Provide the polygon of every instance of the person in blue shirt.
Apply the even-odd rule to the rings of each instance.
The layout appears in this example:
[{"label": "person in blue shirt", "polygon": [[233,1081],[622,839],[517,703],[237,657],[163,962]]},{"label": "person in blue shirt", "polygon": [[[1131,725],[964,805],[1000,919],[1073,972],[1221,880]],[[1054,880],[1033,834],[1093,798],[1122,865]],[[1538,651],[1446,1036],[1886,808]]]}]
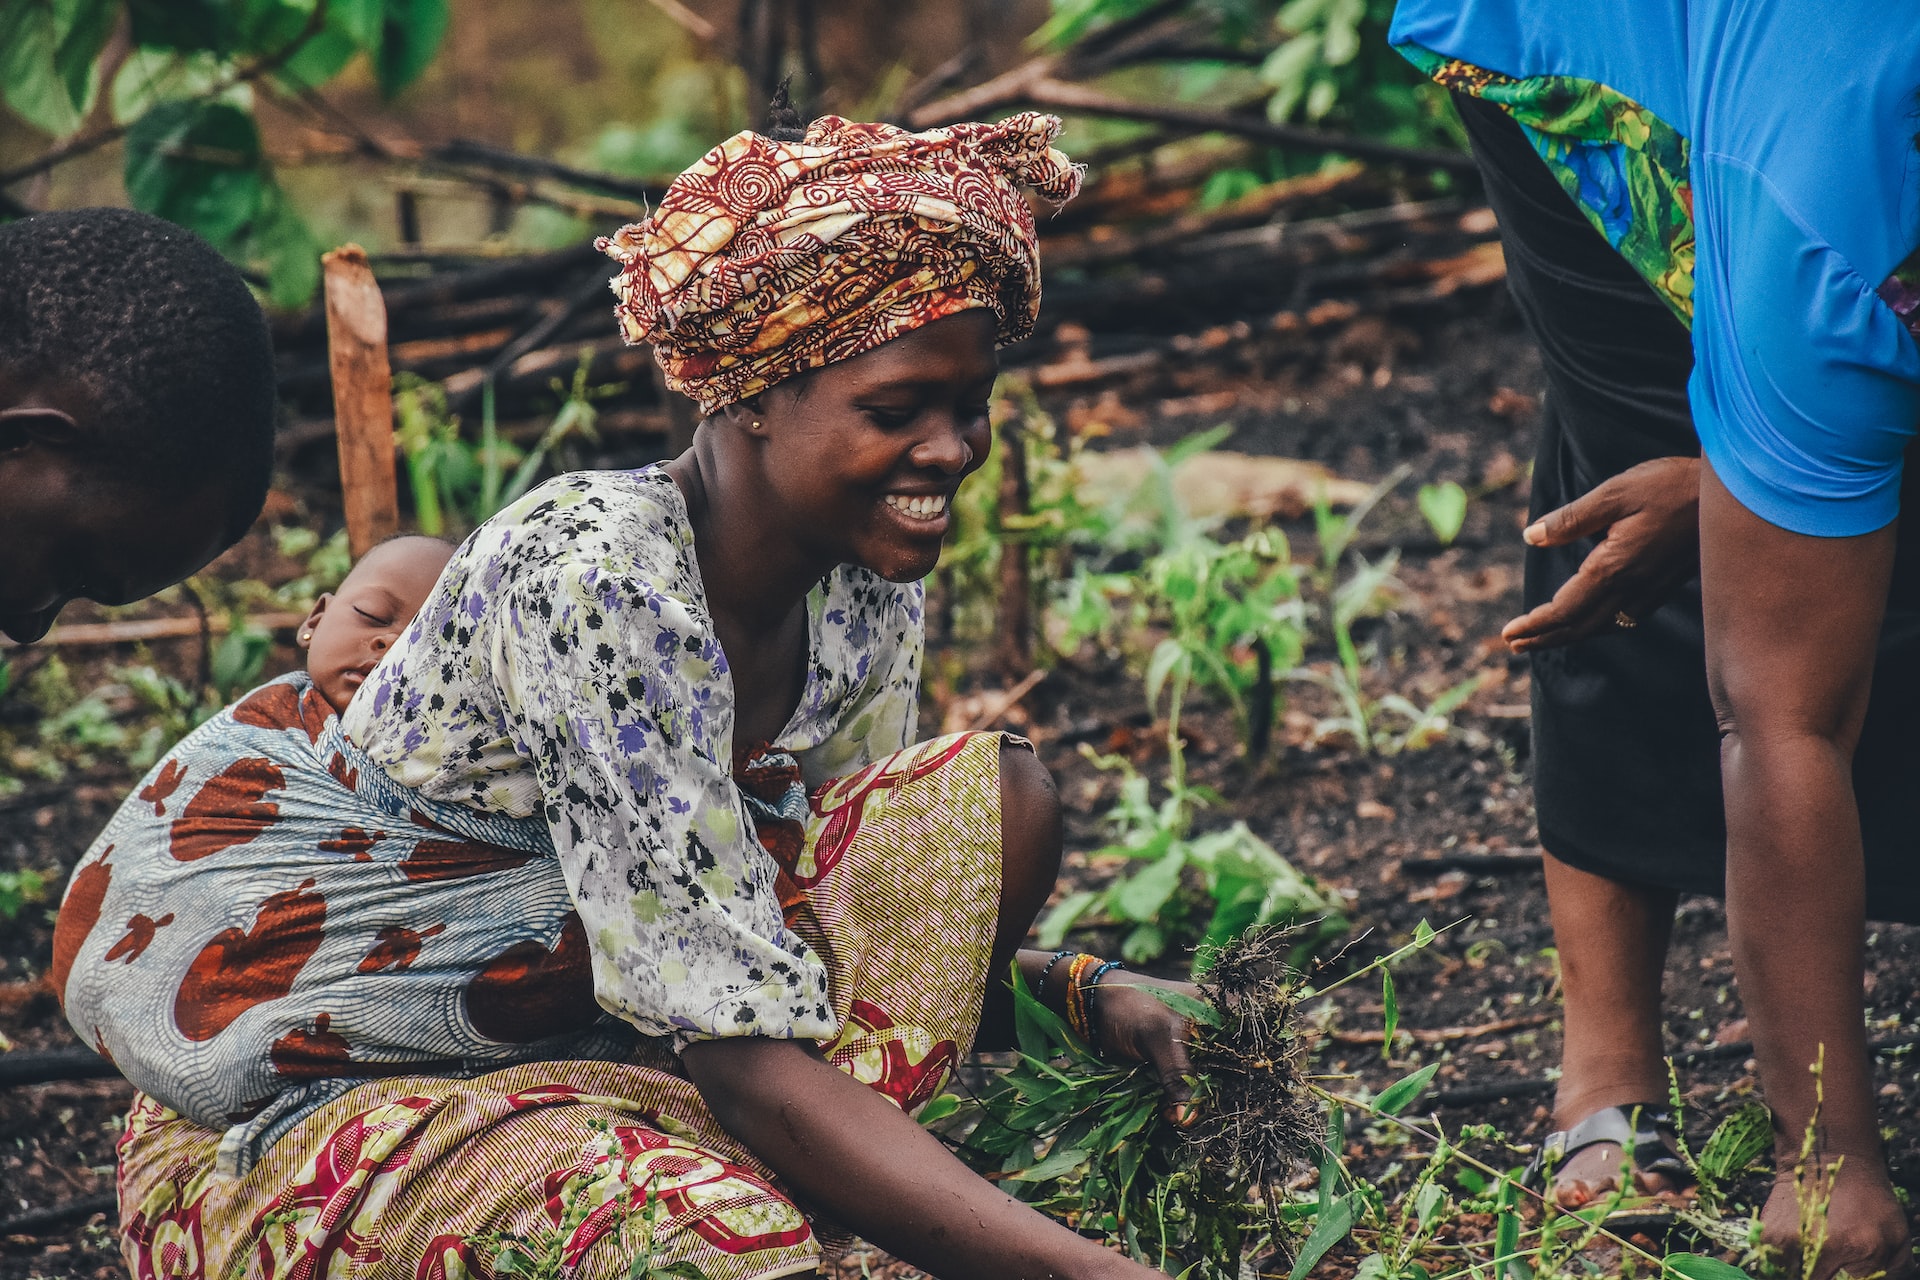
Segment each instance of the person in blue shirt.
[{"label": "person in blue shirt", "polygon": [[1609,1188],[1628,1153],[1640,1191],[1677,1192],[1689,1175],[1672,1149],[1658,1000],[1676,893],[1725,891],[1733,960],[1778,1138],[1778,1184],[1764,1211],[1766,1240],[1791,1248],[1800,1232],[1793,1177],[1809,1126],[1817,1135],[1812,1172],[1832,1178],[1827,1241],[1813,1273],[1914,1275],[1911,1238],[1882,1154],[1861,1002],[1865,916],[1920,919],[1920,787],[1910,725],[1920,697],[1920,549],[1899,536],[1905,458],[1920,423],[1920,347],[1909,261],[1920,239],[1920,6],[1877,0],[1835,6],[1804,0],[1622,0],[1580,7],[1537,0],[1401,0],[1389,38],[1419,69],[1454,93],[1501,222],[1512,292],[1542,348],[1549,387],[1528,530],[1527,612],[1504,633],[1513,649],[1533,654],[1536,799],[1566,996],[1565,1064],[1545,1160],[1556,1200],[1578,1206]]}]

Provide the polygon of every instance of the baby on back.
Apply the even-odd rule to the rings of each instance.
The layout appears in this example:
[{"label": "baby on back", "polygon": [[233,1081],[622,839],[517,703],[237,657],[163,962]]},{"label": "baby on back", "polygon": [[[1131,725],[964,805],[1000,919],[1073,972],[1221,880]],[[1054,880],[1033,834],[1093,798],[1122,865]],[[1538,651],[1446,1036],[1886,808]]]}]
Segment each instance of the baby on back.
[{"label": "baby on back", "polygon": [[[237,1174],[298,1120],[366,1078],[410,1071],[457,1072],[516,1061],[563,1042],[575,1056],[608,1056],[579,922],[560,876],[549,874],[551,840],[543,822],[500,818],[399,791],[365,761],[339,728],[339,714],[429,597],[453,549],[437,539],[406,536],[374,547],[299,629],[309,668],[263,685],[189,735],[145,777],[76,869],[59,916],[51,974],[73,1028],[154,1100],[200,1124],[227,1131],[219,1165]],[[432,997],[395,1001],[396,982]]]},{"label": "baby on back", "polygon": [[297,635],[300,644],[308,653],[307,672],[315,689],[335,714],[343,713],[348,702],[422,606],[455,548],[439,538],[401,535],[373,547],[348,574],[336,592],[322,595]]}]

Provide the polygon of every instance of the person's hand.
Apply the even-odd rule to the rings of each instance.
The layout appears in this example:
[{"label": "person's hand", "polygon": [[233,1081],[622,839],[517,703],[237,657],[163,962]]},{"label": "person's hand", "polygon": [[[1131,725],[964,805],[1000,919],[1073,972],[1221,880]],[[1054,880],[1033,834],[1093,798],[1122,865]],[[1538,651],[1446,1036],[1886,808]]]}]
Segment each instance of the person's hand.
[{"label": "person's hand", "polygon": [[1097,1038],[1096,1049],[1106,1058],[1147,1063],[1157,1071],[1166,1099],[1165,1117],[1182,1127],[1193,1121],[1190,1046],[1193,1022],[1144,990],[1152,986],[1200,999],[1199,989],[1190,983],[1172,982],[1122,970],[1112,970],[1102,980],[1092,995],[1092,1025]]},{"label": "person's hand", "polygon": [[[1843,1272],[1852,1277],[1882,1276],[1887,1280],[1913,1280],[1916,1274],[1912,1244],[1906,1217],[1881,1166],[1873,1158],[1856,1156],[1845,1159],[1831,1185],[1828,1204],[1810,1206],[1809,1222],[1824,1218],[1824,1242],[1811,1274],[1812,1280],[1829,1280]],[[1800,1274],[1802,1214],[1792,1174],[1781,1173],[1762,1212],[1762,1242],[1780,1248],[1793,1262],[1794,1273]]]},{"label": "person's hand", "polygon": [[1609,479],[1575,501],[1548,513],[1525,530],[1525,542],[1536,547],[1562,546],[1590,536],[1602,539],[1551,601],[1508,623],[1501,636],[1514,653],[1563,646],[1619,625],[1620,615],[1636,620],[1655,609],[1698,572],[1699,545],[1698,516],[1699,459],[1672,456],[1645,462]]}]

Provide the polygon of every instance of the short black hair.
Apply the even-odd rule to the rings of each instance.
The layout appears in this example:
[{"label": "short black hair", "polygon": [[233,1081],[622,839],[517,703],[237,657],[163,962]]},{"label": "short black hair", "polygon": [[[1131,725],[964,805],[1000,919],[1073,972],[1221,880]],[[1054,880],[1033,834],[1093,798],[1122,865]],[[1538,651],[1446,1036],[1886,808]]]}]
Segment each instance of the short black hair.
[{"label": "short black hair", "polygon": [[105,207],[46,213],[0,226],[0,368],[14,378],[74,381],[99,405],[99,421],[86,424],[106,474],[149,490],[201,491],[210,479],[225,482],[228,544],[238,540],[259,515],[270,483],[277,398],[271,338],[263,312],[238,270],[200,236],[158,217],[126,209]]}]

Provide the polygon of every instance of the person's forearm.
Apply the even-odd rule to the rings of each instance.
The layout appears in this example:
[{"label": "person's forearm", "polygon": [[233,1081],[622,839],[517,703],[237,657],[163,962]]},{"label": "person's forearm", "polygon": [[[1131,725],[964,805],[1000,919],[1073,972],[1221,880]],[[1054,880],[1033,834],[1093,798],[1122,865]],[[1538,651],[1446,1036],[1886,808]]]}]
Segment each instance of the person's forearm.
[{"label": "person's forearm", "polygon": [[946,1280],[1078,1280],[1097,1277],[1136,1280],[1156,1275],[1039,1214],[972,1173],[936,1139],[890,1102],[794,1042],[740,1038],[691,1044],[682,1059],[716,1119],[810,1205],[900,1258]]}]

